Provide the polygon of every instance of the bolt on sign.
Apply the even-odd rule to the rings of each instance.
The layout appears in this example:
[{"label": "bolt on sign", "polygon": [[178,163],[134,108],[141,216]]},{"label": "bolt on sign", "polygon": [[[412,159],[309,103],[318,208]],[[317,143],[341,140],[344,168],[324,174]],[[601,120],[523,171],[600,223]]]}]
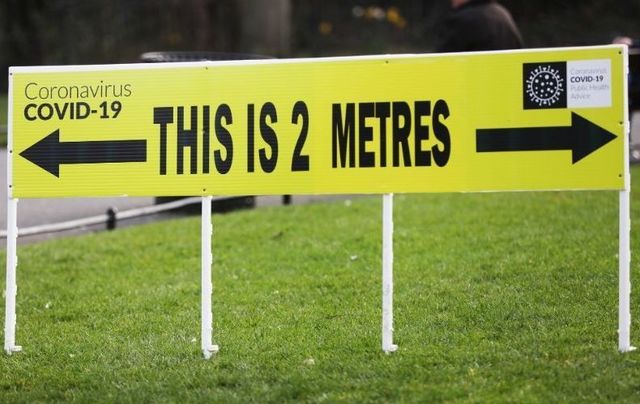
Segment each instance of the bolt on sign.
[{"label": "bolt on sign", "polygon": [[316,59],[185,63],[11,68],[10,75],[10,102],[11,196],[16,197],[99,196],[108,195],[237,195],[481,191],[565,189],[622,189],[624,185],[625,77],[623,51],[617,46],[465,54],[384,56]]}]

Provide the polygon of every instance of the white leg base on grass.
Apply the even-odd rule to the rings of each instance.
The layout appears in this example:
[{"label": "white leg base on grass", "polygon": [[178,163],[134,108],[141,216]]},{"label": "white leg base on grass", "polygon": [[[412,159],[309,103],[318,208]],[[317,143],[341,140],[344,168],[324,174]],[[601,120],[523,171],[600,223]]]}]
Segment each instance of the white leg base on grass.
[{"label": "white leg base on grass", "polygon": [[6,351],[7,354],[10,355],[14,353],[21,352],[22,350],[22,346],[19,346],[15,345],[13,346],[8,348]]},{"label": "white leg base on grass", "polygon": [[394,344],[389,345],[391,346],[383,347],[383,351],[387,354],[389,354],[397,351],[398,349],[398,345]]},{"label": "white leg base on grass", "polygon": [[209,359],[214,355],[219,352],[219,346],[217,345],[212,345],[205,349],[203,351],[203,355],[204,359]]}]

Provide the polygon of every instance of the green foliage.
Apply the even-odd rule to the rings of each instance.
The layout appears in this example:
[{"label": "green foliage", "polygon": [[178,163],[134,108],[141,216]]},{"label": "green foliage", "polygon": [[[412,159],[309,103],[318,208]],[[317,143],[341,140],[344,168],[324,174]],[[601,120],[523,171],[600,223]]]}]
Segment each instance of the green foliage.
[{"label": "green foliage", "polygon": [[[640,401],[640,365],[637,352],[624,355],[617,353],[617,194],[613,192],[547,192],[543,193],[398,195],[395,202],[395,338],[401,349],[387,356],[380,349],[381,201],[375,196],[324,204],[269,208],[214,216],[214,336],[222,351],[209,361],[201,360],[199,336],[200,231],[198,218],[165,222],[20,247],[17,343],[24,346],[24,352],[0,358],[0,402],[62,401],[99,402],[205,401],[210,402],[283,402],[508,401],[512,402],[605,401]],[[633,227],[638,229],[640,209],[634,202]],[[631,335],[637,340],[640,330],[636,319]],[[640,238],[635,231],[632,242],[637,253]],[[636,318],[640,308],[635,298],[631,309]],[[640,192],[634,191],[633,200],[640,201]]]}]

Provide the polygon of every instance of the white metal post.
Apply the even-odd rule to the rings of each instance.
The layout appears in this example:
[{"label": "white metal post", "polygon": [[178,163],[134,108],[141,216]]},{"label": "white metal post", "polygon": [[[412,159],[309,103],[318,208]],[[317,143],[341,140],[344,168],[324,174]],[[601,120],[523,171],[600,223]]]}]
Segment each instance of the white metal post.
[{"label": "white metal post", "polygon": [[631,260],[630,239],[631,224],[630,211],[630,193],[631,185],[629,165],[629,145],[630,125],[627,105],[628,97],[627,89],[628,83],[627,79],[629,71],[628,66],[628,51],[627,47],[623,47],[622,51],[624,56],[623,79],[624,115],[623,157],[624,175],[624,188],[619,194],[619,307],[618,336],[618,348],[620,352],[628,352],[636,349],[631,346],[630,335],[631,322],[630,301],[631,288],[630,275],[630,264]]},{"label": "white metal post", "polygon": [[17,209],[18,199],[7,197],[7,242],[6,283],[5,297],[6,301],[5,310],[5,331],[4,348],[6,353],[10,355],[14,352],[20,352],[21,346],[15,345],[16,319],[16,306],[17,284],[16,276],[17,262],[17,238],[18,234],[17,221]]},{"label": "white metal post", "polygon": [[211,245],[212,235],[211,206],[212,196],[202,196],[201,239],[201,256],[202,260],[201,279],[201,348],[205,359],[210,359],[212,355],[218,351],[219,347],[213,344],[212,337],[213,328],[212,303],[212,249]]},{"label": "white metal post", "polygon": [[382,259],[383,263],[382,274],[382,350],[386,353],[395,352],[399,347],[393,343],[393,194],[383,194],[383,238]]},{"label": "white metal post", "polygon": [[16,306],[17,284],[16,271],[17,273],[17,239],[18,235],[17,218],[17,211],[18,199],[13,198],[12,192],[13,146],[12,126],[13,116],[13,107],[12,102],[13,86],[12,73],[10,67],[9,77],[7,122],[8,124],[6,180],[7,188],[7,241],[6,262],[5,307],[5,330],[4,348],[6,353],[10,355],[14,352],[21,352],[21,346],[15,345],[16,323]]},{"label": "white metal post", "polygon": [[619,311],[618,348],[620,352],[628,352],[634,349],[631,345],[630,338],[631,315],[630,312],[630,295],[631,291],[630,276],[630,215],[629,211],[630,205],[630,192],[627,190],[622,190],[619,196]]},{"label": "white metal post", "polygon": [[[630,311],[630,295],[631,291],[630,276],[630,262],[631,258],[630,245],[630,233],[631,229],[630,208],[630,181],[629,158],[629,127],[628,113],[625,108],[625,127],[623,140],[624,188],[619,194],[619,305],[618,340],[618,348],[620,352],[628,352],[636,348],[631,346],[630,337],[631,316]],[[624,105],[628,105],[625,101]]]}]

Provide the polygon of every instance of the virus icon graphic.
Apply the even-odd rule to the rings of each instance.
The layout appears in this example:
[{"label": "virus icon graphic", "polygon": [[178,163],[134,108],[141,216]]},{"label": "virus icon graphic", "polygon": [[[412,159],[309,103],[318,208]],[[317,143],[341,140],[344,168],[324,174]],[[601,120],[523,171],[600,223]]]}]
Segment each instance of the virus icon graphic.
[{"label": "virus icon graphic", "polygon": [[549,65],[540,65],[530,72],[526,81],[526,92],[530,101],[534,103],[539,107],[551,107],[560,101],[565,91],[563,76],[560,71]]}]

